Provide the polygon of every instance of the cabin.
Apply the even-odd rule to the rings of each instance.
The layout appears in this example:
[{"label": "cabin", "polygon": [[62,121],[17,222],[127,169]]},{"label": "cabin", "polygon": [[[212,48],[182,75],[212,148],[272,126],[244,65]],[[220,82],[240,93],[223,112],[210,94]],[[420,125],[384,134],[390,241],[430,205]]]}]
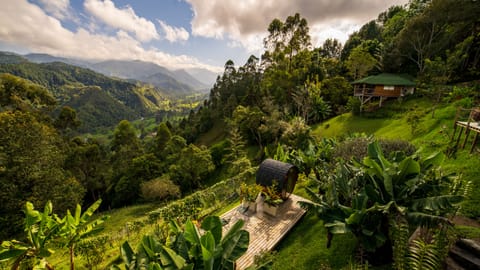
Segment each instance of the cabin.
[{"label": "cabin", "polygon": [[373,98],[380,98],[380,107],[384,99],[391,98],[397,98],[402,97],[408,94],[413,94],[415,88],[415,84],[410,76],[406,75],[393,74],[387,73],[381,73],[381,74],[370,76],[357,80],[352,83],[354,86],[354,96],[359,97],[361,101],[362,106]]}]

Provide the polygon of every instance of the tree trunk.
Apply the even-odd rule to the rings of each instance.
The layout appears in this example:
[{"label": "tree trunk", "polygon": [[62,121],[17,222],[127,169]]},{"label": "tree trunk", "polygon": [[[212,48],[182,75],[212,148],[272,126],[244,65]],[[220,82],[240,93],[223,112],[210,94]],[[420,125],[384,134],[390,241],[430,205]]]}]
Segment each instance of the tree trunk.
[{"label": "tree trunk", "polygon": [[74,270],[75,269],[74,262],[74,244],[72,244],[69,249],[70,255],[70,270]]}]

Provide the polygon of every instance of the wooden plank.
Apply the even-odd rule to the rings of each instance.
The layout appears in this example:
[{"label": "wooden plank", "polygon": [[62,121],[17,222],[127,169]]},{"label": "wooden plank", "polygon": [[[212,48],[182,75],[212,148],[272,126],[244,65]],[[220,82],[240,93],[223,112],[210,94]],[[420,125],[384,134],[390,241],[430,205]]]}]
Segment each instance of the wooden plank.
[{"label": "wooden plank", "polygon": [[293,194],[282,204],[278,210],[277,216],[273,217],[267,214],[263,213],[263,208],[262,203],[258,204],[256,213],[247,212],[243,213],[240,205],[221,216],[222,219],[229,222],[223,227],[224,233],[228,230],[230,226],[240,219],[245,220],[244,229],[250,233],[250,241],[248,249],[246,253],[236,261],[236,265],[237,269],[244,269],[251,265],[254,261],[254,257],[265,251],[270,251],[282,240],[300,219],[307,212],[299,206],[298,201],[309,201]]}]

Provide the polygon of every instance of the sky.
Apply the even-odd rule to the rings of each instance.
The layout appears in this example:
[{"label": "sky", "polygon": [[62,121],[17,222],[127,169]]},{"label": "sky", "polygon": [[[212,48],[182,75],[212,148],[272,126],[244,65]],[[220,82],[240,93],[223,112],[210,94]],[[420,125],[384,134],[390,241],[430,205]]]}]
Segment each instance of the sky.
[{"label": "sky", "polygon": [[55,56],[100,61],[109,59],[150,61],[170,69],[191,68],[204,68],[216,72],[221,72],[226,61],[230,59],[237,65],[243,65],[251,54],[260,57],[263,51],[263,40],[268,34],[267,29],[271,21],[276,18],[282,21],[298,12],[302,17],[307,19],[313,46],[319,48],[327,38],[335,38],[344,43],[349,35],[393,5],[405,5],[409,0],[28,0],[2,0],[2,7],[0,11],[0,51],[9,51],[22,54],[31,53],[47,53]]}]

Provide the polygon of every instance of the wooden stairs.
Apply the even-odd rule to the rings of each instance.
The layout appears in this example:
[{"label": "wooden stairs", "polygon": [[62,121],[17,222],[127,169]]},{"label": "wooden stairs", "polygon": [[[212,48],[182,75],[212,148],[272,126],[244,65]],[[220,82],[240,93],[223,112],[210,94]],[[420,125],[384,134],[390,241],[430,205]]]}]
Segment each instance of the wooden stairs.
[{"label": "wooden stairs", "polygon": [[459,239],[451,249],[450,248],[449,254],[446,260],[446,270],[458,270],[471,269],[480,270],[480,244],[470,239]]}]

